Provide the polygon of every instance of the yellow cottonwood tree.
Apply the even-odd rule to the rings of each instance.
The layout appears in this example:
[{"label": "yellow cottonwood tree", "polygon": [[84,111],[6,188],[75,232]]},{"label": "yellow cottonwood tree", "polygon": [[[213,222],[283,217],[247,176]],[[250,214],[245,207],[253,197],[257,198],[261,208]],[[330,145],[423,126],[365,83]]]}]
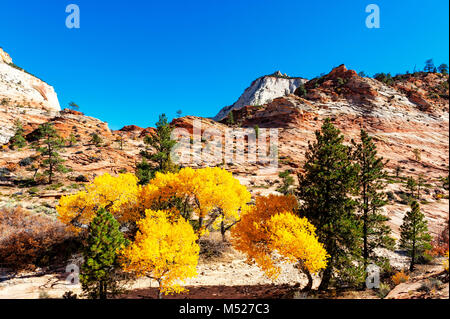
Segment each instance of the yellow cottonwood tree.
[{"label": "yellow cottonwood tree", "polygon": [[241,221],[232,229],[233,245],[236,249],[246,254],[249,262],[256,262],[269,278],[275,279],[279,276],[281,269],[275,264],[283,260],[296,264],[308,276],[308,283],[304,290],[311,289],[312,285],[311,273],[315,273],[325,268],[328,256],[322,244],[318,242],[314,226],[305,218],[301,218],[291,213],[297,206],[297,202],[294,196],[286,196],[270,195],[266,197],[258,196],[254,206],[249,206],[241,213]]},{"label": "yellow cottonwood tree", "polygon": [[312,287],[312,273],[316,273],[326,267],[329,256],[326,251],[322,243],[319,242],[315,232],[315,227],[305,217],[301,218],[289,212],[273,215],[268,223],[268,228],[271,233],[269,244],[269,248],[273,251],[277,251],[281,255],[281,259],[293,263],[297,263],[297,266],[304,272],[308,279],[308,283],[304,289],[309,291]]},{"label": "yellow cottonwood tree", "polygon": [[189,222],[182,218],[164,211],[160,211],[146,210],[146,216],[137,223],[139,228],[134,242],[123,250],[122,265],[124,271],[132,273],[139,277],[145,276],[153,279],[157,281],[159,285],[159,290],[158,297],[162,299],[162,294],[180,293],[186,290],[180,285],[179,281],[197,275],[196,268],[198,260],[199,251],[199,247],[196,242],[197,238]]},{"label": "yellow cottonwood tree", "polygon": [[[208,225],[221,226],[221,229],[225,230],[229,228],[239,219],[240,209],[246,205],[252,198],[246,187],[240,184],[239,180],[233,177],[231,173],[219,167],[199,169],[185,168],[176,173],[156,173],[155,178],[151,180],[149,184],[143,187],[140,197],[140,201],[144,208],[151,208],[155,209],[168,206],[160,206],[172,200],[177,199],[178,208],[183,217],[187,219],[191,219],[190,212],[192,211],[198,219],[198,234],[202,234]],[[203,224],[207,219],[207,225]]]},{"label": "yellow cottonwood tree", "polygon": [[135,221],[140,217],[137,203],[140,187],[137,183],[137,179],[134,175],[129,173],[123,174],[113,177],[106,173],[106,174],[96,177],[93,182],[87,185],[84,190],[72,195],[62,196],[56,209],[58,213],[58,218],[64,223],[70,226],[76,233],[81,230],[83,225],[89,225],[92,220],[95,216],[98,209],[103,208],[108,209],[119,222],[124,223],[128,221]]},{"label": "yellow cottonwood tree", "polygon": [[138,184],[137,178],[131,174],[121,174],[116,177],[105,174],[98,177],[82,191],[76,194],[62,197],[57,208],[60,220],[76,231],[80,231],[83,225],[89,225],[99,208],[107,208],[120,223],[135,222],[145,216],[145,209],[176,211],[188,220],[196,218],[198,222],[197,233],[201,236],[210,225],[220,227],[223,236],[239,219],[240,211],[251,199],[250,193],[231,173],[216,167],[199,169],[185,168],[176,173],[156,173],[155,177],[146,185],[142,187]]}]

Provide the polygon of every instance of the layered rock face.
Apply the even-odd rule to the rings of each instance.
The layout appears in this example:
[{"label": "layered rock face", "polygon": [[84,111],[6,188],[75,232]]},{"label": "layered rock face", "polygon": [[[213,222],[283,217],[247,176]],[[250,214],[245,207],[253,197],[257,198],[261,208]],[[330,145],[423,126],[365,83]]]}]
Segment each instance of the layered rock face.
[{"label": "layered rock face", "polygon": [[[301,174],[309,141],[315,141],[315,131],[320,129],[324,119],[329,117],[345,136],[345,143],[350,144],[352,139],[358,141],[361,128],[365,129],[374,139],[379,155],[388,160],[386,168],[390,175],[395,176],[396,170],[400,170],[400,178],[386,185],[386,190],[392,194],[385,211],[390,218],[395,237],[399,237],[399,227],[409,207],[403,199],[406,191],[403,181],[409,176],[416,178],[421,175],[426,181],[421,198],[423,202],[422,209],[428,219],[431,232],[437,234],[448,221],[448,190],[443,188],[442,179],[448,175],[449,151],[449,124],[448,75],[422,72],[395,77],[392,83],[387,85],[377,80],[358,76],[355,71],[346,69],[342,64],[323,77],[311,80],[304,84],[305,90],[286,96],[275,98],[271,102],[256,106],[245,106],[232,111],[236,128],[278,128],[278,147],[279,171],[290,170],[293,175]],[[264,195],[273,192],[281,184],[277,174],[266,176],[256,174],[258,163],[235,164],[226,166],[255,194],[260,193]],[[222,131],[227,121],[225,117],[215,127]],[[210,147],[206,140],[205,147]],[[415,155],[420,152],[420,159]]]},{"label": "layered rock face", "polygon": [[293,93],[299,86],[308,80],[301,78],[292,78],[282,74],[278,71],[271,75],[261,77],[255,80],[244,92],[235,103],[229,106],[225,107],[213,118],[218,121],[226,117],[231,110],[237,110],[248,105],[262,105],[271,101],[275,98],[285,96]]},{"label": "layered rock face", "polygon": [[14,133],[13,130],[15,120],[20,119],[23,124],[38,122],[40,123],[53,116],[60,111],[60,106],[57,95],[53,87],[13,64],[11,59],[7,53],[0,49],[0,111],[1,115],[0,120],[0,144],[6,143]]},{"label": "layered rock face", "polygon": [[[263,161],[243,162],[220,161],[216,164],[230,171],[255,195],[275,193],[282,183],[277,173],[289,169],[293,176],[301,174],[309,141],[315,141],[315,131],[320,128],[325,118],[330,117],[345,136],[345,143],[350,144],[352,139],[358,141],[361,127],[374,138],[379,154],[389,161],[385,166],[390,176],[394,176],[400,167],[399,177],[386,184],[386,191],[390,193],[389,203],[385,208],[385,212],[390,218],[395,237],[399,238],[399,227],[405,214],[409,208],[405,199],[405,180],[409,175],[416,178],[421,174],[427,180],[421,192],[422,210],[428,219],[430,229],[435,236],[447,221],[449,214],[448,188],[443,187],[442,178],[448,176],[449,150],[449,128],[448,75],[433,73],[418,73],[396,77],[389,86],[372,78],[364,78],[342,65],[334,69],[327,75],[310,81],[270,76],[258,79],[246,90],[255,102],[254,106],[243,103],[233,111],[235,126],[228,126],[225,117],[221,122],[192,116],[172,120],[173,127],[182,128],[192,136],[194,123],[201,124],[201,134],[213,131],[225,142],[226,131],[246,129],[252,130],[256,127],[277,129],[278,171],[261,175],[260,169],[266,165]],[[27,138],[32,136],[40,123],[52,122],[63,137],[75,135],[78,141],[72,146],[64,148],[61,155],[66,160],[65,165],[74,171],[59,178],[62,183],[73,183],[80,174],[90,180],[103,173],[133,172],[140,159],[139,152],[145,148],[143,137],[155,130],[129,125],[118,131],[110,131],[106,123],[74,111],[56,111],[28,106],[20,107],[16,104],[0,105],[0,137],[6,126],[12,127],[14,120],[19,119],[24,123]],[[37,153],[30,147],[20,150],[2,149],[0,155],[0,194],[13,194],[19,190],[16,185],[21,178],[32,178],[33,173],[28,166],[22,166],[21,161]],[[197,145],[207,151],[205,157],[224,147],[209,133],[199,138],[187,139],[185,147],[197,151]],[[288,90],[279,97],[274,93],[265,93],[264,84],[284,81]],[[92,133],[96,133],[104,139],[101,147],[93,146],[90,141]],[[194,152],[192,158],[192,167],[202,167],[198,152]],[[263,104],[256,102],[256,97],[272,97]],[[294,90],[298,83],[304,83],[304,90]],[[44,191],[40,200],[48,202],[47,195]],[[245,147],[245,152],[247,157],[249,147]],[[14,133],[10,130],[6,133],[10,136]],[[123,145],[116,142],[123,139]],[[417,159],[417,149],[420,154]]]},{"label": "layered rock face", "polygon": [[0,63],[3,62],[8,64],[13,62],[12,61],[12,60],[10,56],[0,47]]}]

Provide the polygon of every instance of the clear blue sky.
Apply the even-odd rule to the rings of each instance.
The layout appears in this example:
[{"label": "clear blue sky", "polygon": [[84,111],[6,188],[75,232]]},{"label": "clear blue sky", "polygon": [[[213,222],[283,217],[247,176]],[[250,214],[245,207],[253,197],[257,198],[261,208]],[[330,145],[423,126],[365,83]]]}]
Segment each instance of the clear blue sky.
[{"label": "clear blue sky", "polygon": [[[171,119],[180,108],[184,115],[213,116],[224,106],[232,104],[249,84],[257,77],[279,70],[292,76],[314,77],[344,62],[348,67],[372,75],[377,72],[403,73],[407,70],[421,69],[426,59],[433,58],[436,65],[449,62],[449,6],[447,0],[420,1],[416,0],[318,1],[250,0],[180,0],[166,1],[42,0],[38,1],[2,0],[0,8],[0,45],[11,54],[15,63],[54,86],[63,107],[73,100],[81,106],[80,111],[108,122],[111,128],[116,129],[128,124],[134,124],[144,127],[153,126],[159,113],[165,112]],[[72,2],[80,6],[81,13],[81,29],[69,29],[65,27],[65,7]],[[369,29],[364,25],[367,14],[364,9],[370,2],[380,6],[381,29]]]}]

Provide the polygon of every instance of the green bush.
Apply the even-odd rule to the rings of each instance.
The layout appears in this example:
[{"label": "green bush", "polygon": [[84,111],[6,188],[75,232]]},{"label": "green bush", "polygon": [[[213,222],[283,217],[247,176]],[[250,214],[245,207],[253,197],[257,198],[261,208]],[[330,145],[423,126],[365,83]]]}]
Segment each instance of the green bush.
[{"label": "green bush", "polygon": [[388,295],[391,290],[391,288],[388,284],[382,283],[380,283],[380,285],[376,293],[379,298],[383,299]]}]

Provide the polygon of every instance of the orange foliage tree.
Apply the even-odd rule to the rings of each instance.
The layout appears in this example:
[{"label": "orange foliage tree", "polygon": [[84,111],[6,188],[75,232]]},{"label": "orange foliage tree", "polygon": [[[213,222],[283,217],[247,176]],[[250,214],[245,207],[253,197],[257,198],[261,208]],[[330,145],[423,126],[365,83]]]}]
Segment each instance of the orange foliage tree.
[{"label": "orange foliage tree", "polygon": [[122,264],[124,271],[132,273],[139,277],[145,276],[157,281],[159,285],[158,292],[158,297],[162,299],[162,294],[179,293],[186,289],[179,285],[179,281],[196,275],[196,268],[198,260],[199,251],[199,247],[196,242],[197,237],[188,221],[175,215],[175,216],[165,211],[160,211],[146,210],[146,217],[141,220],[137,223],[139,228],[134,242],[123,251]]},{"label": "orange foliage tree", "polygon": [[232,229],[233,241],[233,246],[238,250],[247,254],[248,262],[256,262],[269,278],[276,279],[279,275],[281,270],[276,262],[285,261],[295,264],[307,275],[308,283],[304,289],[308,290],[312,288],[312,278],[311,273],[316,273],[326,267],[328,255],[322,244],[318,242],[314,226],[305,218],[301,218],[291,213],[297,206],[297,202],[294,196],[284,196],[270,195],[266,197],[256,197],[256,205],[247,207],[241,214],[241,221]]}]

